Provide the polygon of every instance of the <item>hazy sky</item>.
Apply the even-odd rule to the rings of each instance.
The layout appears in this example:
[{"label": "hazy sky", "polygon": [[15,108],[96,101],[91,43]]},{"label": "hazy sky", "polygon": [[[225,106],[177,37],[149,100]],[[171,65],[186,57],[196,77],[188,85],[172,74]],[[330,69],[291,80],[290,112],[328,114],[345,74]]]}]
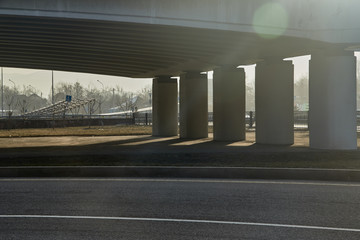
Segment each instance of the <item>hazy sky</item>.
[{"label": "hazy sky", "polygon": [[[140,90],[145,87],[151,87],[152,81],[151,79],[133,79],[121,77],[81,73],[64,72],[56,71],[54,73],[54,83],[65,82],[72,84],[78,81],[86,87],[98,88],[101,89],[102,85],[96,80],[99,80],[103,83],[105,88],[108,89],[118,86],[122,87],[126,91],[130,91],[135,92]],[[25,86],[32,89],[35,88],[38,94],[43,93],[44,98],[45,97],[50,94],[51,84],[51,71],[45,70],[26,69],[4,68],[4,85],[13,86],[13,83],[8,80],[10,79],[15,83],[17,88],[21,89]],[[310,56],[299,57],[293,58],[295,68],[294,69],[294,80],[297,81],[303,76],[307,76],[308,72],[308,61]],[[245,67],[247,81],[250,82],[255,80],[255,65]],[[208,77],[212,77],[211,72]],[[34,88],[28,87],[30,85]],[[358,52],[356,55],[359,56]]]},{"label": "hazy sky", "polygon": [[[72,84],[79,82],[86,87],[96,88],[101,89],[103,86],[96,80],[100,80],[103,84],[105,89],[113,88],[117,86],[117,85],[123,88],[124,90],[133,92],[140,91],[142,88],[151,86],[151,79],[132,79],[130,78],[101,75],[81,73],[68,72],[54,71],[54,85],[56,86],[57,83],[64,82]],[[11,86],[15,85],[8,79],[10,79],[15,83],[17,88],[22,89],[25,85],[27,88],[30,84],[33,88],[29,87],[29,88],[38,90],[39,95],[41,91],[45,97],[46,96],[49,95],[51,90],[51,71],[45,70],[28,69],[10,68],[4,68],[4,85]]]}]

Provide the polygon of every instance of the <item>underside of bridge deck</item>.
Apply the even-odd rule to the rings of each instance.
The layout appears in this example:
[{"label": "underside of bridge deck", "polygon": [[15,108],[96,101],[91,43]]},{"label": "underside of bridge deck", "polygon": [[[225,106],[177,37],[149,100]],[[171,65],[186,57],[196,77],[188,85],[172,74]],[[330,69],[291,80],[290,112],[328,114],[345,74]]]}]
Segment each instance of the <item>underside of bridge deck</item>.
[{"label": "underside of bridge deck", "polygon": [[219,66],[234,64],[252,64],[268,56],[287,57],[309,54],[313,49],[323,49],[329,47],[329,44],[303,39],[284,37],[269,40],[252,33],[247,33],[160,25],[88,20],[74,19],[0,15],[0,66],[58,70],[132,77],[152,77],[162,75],[178,75],[185,70],[207,71]]}]

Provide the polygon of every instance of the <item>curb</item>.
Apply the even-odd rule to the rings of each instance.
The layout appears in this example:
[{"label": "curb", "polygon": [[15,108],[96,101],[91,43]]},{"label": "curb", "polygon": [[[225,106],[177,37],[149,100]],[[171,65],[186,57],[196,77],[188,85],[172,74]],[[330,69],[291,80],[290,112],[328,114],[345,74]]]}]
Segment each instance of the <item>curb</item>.
[{"label": "curb", "polygon": [[74,167],[0,167],[0,178],[7,178],[44,177],[48,178],[57,177],[78,177],[82,178],[89,177],[119,177],[154,178],[209,178],[238,179],[252,179],[295,180],[335,181],[351,181],[360,182],[360,170],[332,169],[317,169],[295,168],[257,168],[235,167],[151,167],[141,166],[137,167],[131,166],[97,167],[85,166],[78,166]]}]

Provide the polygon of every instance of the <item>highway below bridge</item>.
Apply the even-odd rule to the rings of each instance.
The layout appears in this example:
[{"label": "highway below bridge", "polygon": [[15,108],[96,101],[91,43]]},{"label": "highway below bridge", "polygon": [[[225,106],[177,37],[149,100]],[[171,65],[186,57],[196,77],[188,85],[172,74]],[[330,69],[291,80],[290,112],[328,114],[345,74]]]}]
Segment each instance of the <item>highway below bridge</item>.
[{"label": "highway below bridge", "polygon": [[127,179],[119,178],[107,179],[99,178],[63,179],[0,179],[0,238],[4,240],[11,239],[303,239],[310,240],[347,239],[360,239],[359,208],[360,184],[356,183],[282,181],[202,179]]}]

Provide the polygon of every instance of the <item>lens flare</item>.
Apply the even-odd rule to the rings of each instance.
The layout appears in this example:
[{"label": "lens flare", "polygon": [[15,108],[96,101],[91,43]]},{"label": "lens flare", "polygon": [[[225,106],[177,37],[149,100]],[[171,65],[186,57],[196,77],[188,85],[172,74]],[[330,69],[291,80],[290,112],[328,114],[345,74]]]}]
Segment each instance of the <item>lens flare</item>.
[{"label": "lens flare", "polygon": [[286,30],[288,26],[288,14],[286,10],[282,5],[278,3],[273,2],[271,3],[267,3],[263,5],[255,11],[253,19],[253,27],[256,33],[261,37],[267,39],[273,39],[277,38],[283,34]]}]

